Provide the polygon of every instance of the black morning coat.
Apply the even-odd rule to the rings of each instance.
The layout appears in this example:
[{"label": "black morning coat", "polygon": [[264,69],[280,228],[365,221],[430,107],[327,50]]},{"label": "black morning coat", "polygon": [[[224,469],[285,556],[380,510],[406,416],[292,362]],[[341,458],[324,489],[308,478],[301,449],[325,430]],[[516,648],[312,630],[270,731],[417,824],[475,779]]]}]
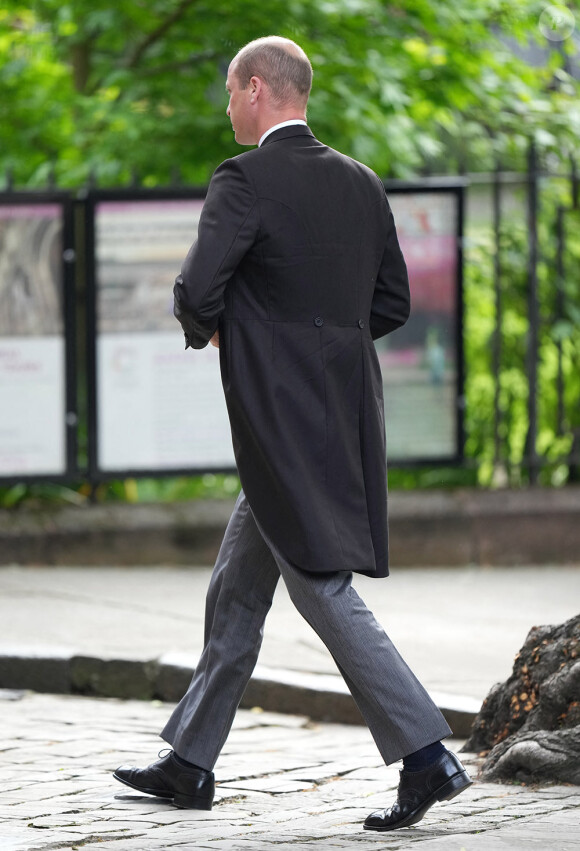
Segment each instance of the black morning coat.
[{"label": "black morning coat", "polygon": [[263,532],[292,565],[310,572],[345,570],[376,576],[388,575],[386,455],[382,379],[373,341],[406,323],[410,305],[408,277],[383,184],[370,169],[319,142],[304,124],[274,130],[260,146],[222,163],[213,174],[200,220],[197,241],[190,249],[174,288],[175,314],[185,331],[186,345],[201,350],[219,329],[221,372],[240,480],[252,511]]}]

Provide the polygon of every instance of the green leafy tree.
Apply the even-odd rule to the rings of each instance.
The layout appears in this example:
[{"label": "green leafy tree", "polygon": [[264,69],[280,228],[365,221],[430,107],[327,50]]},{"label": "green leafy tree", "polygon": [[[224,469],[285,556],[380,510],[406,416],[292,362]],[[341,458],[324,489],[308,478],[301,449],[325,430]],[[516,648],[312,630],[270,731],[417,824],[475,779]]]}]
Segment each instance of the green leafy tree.
[{"label": "green leafy tree", "polygon": [[[135,175],[148,185],[167,183],[177,169],[188,183],[205,183],[219,161],[238,152],[225,116],[225,70],[234,52],[251,38],[274,32],[297,39],[311,56],[316,74],[309,118],[320,138],[369,164],[384,176],[408,176],[430,166],[450,172],[463,164],[472,167],[489,161],[490,140],[517,159],[525,137],[538,134],[555,149],[573,146],[580,133],[578,86],[565,69],[575,42],[550,42],[541,33],[537,23],[544,4],[529,0],[458,0],[393,0],[156,0],[38,0],[27,5],[17,0],[5,0],[0,16],[0,169],[12,168],[16,184],[43,185],[53,168],[59,185],[77,186],[93,174],[106,186],[127,182]],[[542,66],[535,67],[517,56],[511,45],[518,42],[554,45]]]}]

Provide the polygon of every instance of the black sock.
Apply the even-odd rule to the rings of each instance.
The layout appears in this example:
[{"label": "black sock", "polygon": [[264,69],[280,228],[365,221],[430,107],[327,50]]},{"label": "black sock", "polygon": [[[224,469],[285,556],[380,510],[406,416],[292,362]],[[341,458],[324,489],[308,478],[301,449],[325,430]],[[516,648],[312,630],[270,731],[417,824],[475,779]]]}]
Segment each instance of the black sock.
[{"label": "black sock", "polygon": [[408,755],[403,758],[403,769],[409,771],[419,771],[425,769],[439,758],[446,750],[446,749],[440,741],[438,741]]},{"label": "black sock", "polygon": [[173,756],[176,762],[183,767],[205,771],[206,770],[197,765],[187,761],[179,756],[174,750],[173,752]]}]

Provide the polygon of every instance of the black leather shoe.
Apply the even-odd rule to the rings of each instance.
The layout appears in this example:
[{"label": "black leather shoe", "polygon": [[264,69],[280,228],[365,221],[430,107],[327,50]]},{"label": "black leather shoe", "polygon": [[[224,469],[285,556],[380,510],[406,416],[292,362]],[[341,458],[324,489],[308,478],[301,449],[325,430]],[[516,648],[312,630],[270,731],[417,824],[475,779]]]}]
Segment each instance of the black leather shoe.
[{"label": "black leather shoe", "polygon": [[175,807],[203,810],[211,810],[213,802],[215,788],[213,772],[198,768],[188,768],[178,764],[173,751],[169,751],[165,756],[145,769],[122,766],[115,771],[113,776],[121,782],[143,793],[173,800]]},{"label": "black leather shoe", "polygon": [[448,751],[443,754],[431,765],[420,771],[401,771],[397,799],[393,806],[388,809],[370,814],[365,821],[364,828],[369,830],[386,831],[410,826],[420,821],[431,806],[437,801],[450,800],[470,786],[473,782],[457,757]]}]

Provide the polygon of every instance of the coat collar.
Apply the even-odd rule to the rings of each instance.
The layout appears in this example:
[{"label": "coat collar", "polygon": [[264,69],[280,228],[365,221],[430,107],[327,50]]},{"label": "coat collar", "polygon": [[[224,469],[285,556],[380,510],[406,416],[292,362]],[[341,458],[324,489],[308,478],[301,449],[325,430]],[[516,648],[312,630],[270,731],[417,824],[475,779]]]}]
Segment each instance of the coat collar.
[{"label": "coat collar", "polygon": [[300,136],[308,136],[314,139],[314,135],[308,126],[300,124],[296,124],[277,129],[267,136],[260,147],[262,148],[274,142],[281,141],[290,138]]}]

